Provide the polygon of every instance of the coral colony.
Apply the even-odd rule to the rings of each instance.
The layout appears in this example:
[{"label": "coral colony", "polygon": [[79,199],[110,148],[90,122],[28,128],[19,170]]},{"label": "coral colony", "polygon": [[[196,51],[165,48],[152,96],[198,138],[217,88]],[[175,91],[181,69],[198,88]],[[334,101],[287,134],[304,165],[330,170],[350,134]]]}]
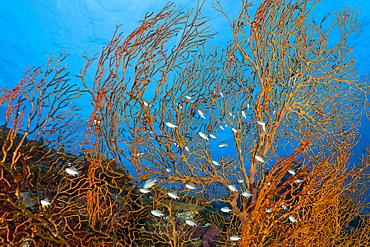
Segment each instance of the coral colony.
[{"label": "coral colony", "polygon": [[[29,68],[15,89],[2,89],[0,101],[5,124],[0,127],[1,152],[0,175],[0,241],[3,246],[294,246],[368,246],[370,234],[366,195],[369,184],[369,147],[355,165],[348,162],[358,141],[362,116],[367,116],[368,87],[356,74],[350,48],[346,44],[348,36],[357,31],[356,12],[347,7],[315,22],[310,14],[319,0],[267,1],[262,3],[255,13],[248,13],[251,3],[243,0],[239,15],[230,21],[232,40],[224,47],[209,47],[206,42],[216,37],[201,14],[202,3],[192,11],[182,12],[170,3],[159,13],[148,13],[138,27],[127,38],[121,35],[118,27],[111,40],[96,57],[86,57],[86,65],[77,76],[81,82],[80,86],[70,84],[71,78],[64,63],[67,55],[49,57],[47,67]],[[85,120],[76,104],[81,97],[90,98],[92,109],[89,117]],[[217,0],[215,9],[228,16]],[[332,35],[338,35],[336,43],[328,41]]]}]

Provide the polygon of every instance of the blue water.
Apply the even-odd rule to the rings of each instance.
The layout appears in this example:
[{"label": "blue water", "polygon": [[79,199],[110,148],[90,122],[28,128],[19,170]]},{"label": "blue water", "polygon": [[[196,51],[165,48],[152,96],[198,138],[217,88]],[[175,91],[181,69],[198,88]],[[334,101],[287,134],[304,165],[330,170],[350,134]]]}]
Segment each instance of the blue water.
[{"label": "blue water", "polygon": [[[7,87],[12,88],[21,80],[27,66],[39,66],[47,63],[46,57],[65,51],[70,54],[63,64],[68,64],[68,70],[71,75],[71,82],[80,85],[80,80],[72,75],[79,74],[80,69],[86,64],[82,56],[85,52],[90,57],[100,52],[102,47],[108,43],[113,34],[116,25],[122,24],[120,31],[127,35],[138,26],[139,22],[148,11],[160,11],[167,1],[102,1],[77,3],[73,1],[39,1],[6,1],[0,11],[0,29],[3,33],[0,37],[0,88]],[[315,18],[319,20],[328,13],[348,4],[361,10],[358,23],[362,23],[359,34],[350,34],[349,46],[355,47],[353,54],[356,59],[357,71],[364,82],[370,66],[369,56],[370,36],[369,28],[370,18],[367,14],[370,10],[370,4],[366,1],[336,1],[324,0],[312,11]],[[214,39],[209,41],[209,45],[216,44],[223,47],[232,36],[226,18],[212,7],[212,1],[207,1],[203,9],[203,15],[210,19],[212,26],[212,31],[218,32]],[[216,133],[219,142],[224,141],[229,142],[229,147],[218,149],[217,143],[211,140],[210,145],[212,159],[218,161],[223,157],[237,154],[232,136],[231,126],[227,126],[225,131],[218,129]],[[364,117],[361,129],[361,139],[355,150],[355,154],[351,161],[355,162],[361,153],[364,146],[370,143],[370,122]],[[85,96],[78,101],[78,105],[82,110],[82,118],[86,120],[89,116],[90,102],[89,96]],[[231,18],[237,14],[240,6],[229,1],[224,1],[224,12],[230,13]],[[182,5],[179,10],[187,11],[188,8],[195,7],[197,1],[178,1],[174,4]],[[255,11],[261,1],[257,0],[250,9],[251,14]],[[4,115],[4,108],[0,108],[0,114]],[[150,98],[150,92],[144,96]],[[0,124],[4,123],[3,119],[0,119]],[[332,40],[338,38],[333,35]]]},{"label": "blue water", "polygon": [[[0,88],[13,88],[22,78],[27,66],[38,66],[47,64],[47,57],[65,51],[70,56],[62,63],[68,65],[67,69],[70,73],[71,84],[81,85],[80,79],[74,76],[79,74],[86,61],[82,56],[85,52],[90,57],[99,52],[109,42],[117,25],[122,24],[120,30],[125,35],[129,35],[137,26],[147,11],[159,12],[167,1],[156,0],[128,1],[113,0],[97,1],[74,1],[70,0],[44,1],[18,1],[6,1],[0,10],[0,29],[2,33],[0,37]],[[206,132],[207,122],[211,121],[209,112],[203,109],[205,114],[204,120],[195,113],[195,117],[191,119],[195,124],[188,126],[197,126],[193,131],[189,131],[188,145],[191,150],[204,149],[203,157],[192,156],[186,161],[190,164],[199,164],[210,170],[217,169],[219,173],[226,174],[233,166],[223,161],[223,157],[238,157],[240,151],[235,149],[235,141],[233,137],[233,126],[220,122],[222,129],[218,126],[210,133],[217,136],[217,140],[212,139],[199,143],[199,131]],[[319,22],[328,13],[348,4],[361,10],[358,22],[362,24],[359,30],[359,34],[350,34],[348,45],[355,48],[353,54],[356,60],[357,70],[362,82],[366,80],[366,75],[370,70],[370,30],[369,26],[370,22],[370,5],[369,1],[361,0],[356,1],[352,0],[340,1],[323,0],[312,13]],[[208,1],[203,8],[203,16],[209,18],[212,31],[217,32],[215,38],[209,41],[209,45],[225,46],[228,40],[232,39],[229,24],[224,16],[212,8],[212,1]],[[360,130],[361,138],[350,161],[355,164],[364,147],[370,143],[370,123],[364,116]],[[89,119],[92,107],[89,95],[85,95],[76,102],[79,108],[84,109],[80,113],[83,120]],[[162,171],[157,171],[164,173],[156,178],[170,189],[184,189],[183,182],[166,181],[166,174]],[[231,18],[237,14],[240,7],[232,1],[223,0],[224,11],[230,14]],[[189,8],[196,6],[197,1],[175,0],[175,4],[181,5],[180,10],[185,11]],[[175,119],[175,113],[170,110],[164,116],[169,119],[155,122],[155,129],[161,129],[160,124]],[[236,181],[242,177],[240,172],[229,177],[231,185],[236,186],[241,191],[245,189]],[[196,99],[200,92],[190,92],[184,95],[178,95],[176,102],[182,101],[186,95]],[[155,167],[155,162],[162,162],[158,160],[141,160],[147,167]],[[150,101],[154,95],[154,87],[143,96],[146,101]],[[169,169],[175,170],[174,164],[184,162],[178,159],[172,163],[164,159]],[[216,201],[211,205],[218,208],[230,205],[220,201]],[[254,12],[262,0],[256,0],[249,12]],[[135,174],[127,159],[123,159],[123,163],[131,172]],[[339,35],[334,33],[330,38],[333,43],[337,41]],[[220,91],[215,93],[219,103],[223,100]],[[209,160],[220,162],[221,166],[213,167]],[[245,121],[253,120],[252,115],[248,115],[248,109],[244,109],[247,114]],[[189,194],[201,193],[200,185],[196,190],[187,192]],[[0,107],[0,116],[5,116],[5,107]],[[135,150],[136,154],[144,153],[148,150],[144,148],[140,150]],[[236,125],[237,121],[232,120],[234,116],[230,115],[226,117]],[[216,188],[225,190],[225,186],[216,183]],[[225,141],[229,146],[220,148],[219,144]],[[175,150],[180,148],[174,143],[170,147]],[[287,147],[288,153],[282,152],[278,155],[289,154],[292,150]],[[132,156],[136,155],[133,150],[126,150]],[[250,162],[251,156],[243,158],[246,162]],[[165,133],[172,133],[170,129],[163,128]],[[205,177],[205,173],[199,172],[198,177]],[[185,110],[190,107],[190,103],[184,104]],[[88,75],[87,82],[92,81],[92,76]],[[78,138],[82,136],[82,131],[77,133]],[[4,124],[4,119],[0,119],[0,125]],[[273,164],[275,160],[270,160],[269,165]],[[180,40],[174,39],[174,44]],[[244,145],[242,149],[249,149]]]}]

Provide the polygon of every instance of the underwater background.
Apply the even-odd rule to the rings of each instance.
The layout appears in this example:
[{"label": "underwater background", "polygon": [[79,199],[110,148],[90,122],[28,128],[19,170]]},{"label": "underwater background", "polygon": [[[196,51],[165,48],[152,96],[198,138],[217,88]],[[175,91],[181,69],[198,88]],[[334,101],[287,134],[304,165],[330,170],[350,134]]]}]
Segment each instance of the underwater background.
[{"label": "underwater background", "polygon": [[[4,218],[17,218],[16,223],[0,228],[0,237],[7,246],[63,246],[115,246],[249,246],[333,246],[339,246],[346,241],[351,244],[342,246],[366,246],[368,223],[367,189],[368,159],[362,156],[370,142],[370,123],[368,117],[361,117],[353,138],[348,145],[343,144],[344,156],[330,161],[330,153],[341,149],[340,144],[332,148],[325,139],[322,145],[330,147],[321,152],[314,148],[308,154],[318,168],[311,167],[302,157],[312,141],[308,135],[296,136],[292,142],[278,139],[285,148],[276,147],[270,158],[265,148],[260,156],[257,151],[245,151],[250,143],[259,147],[266,142],[262,134],[273,128],[262,113],[256,120],[250,110],[254,101],[243,101],[249,90],[238,90],[229,85],[238,80],[233,77],[215,77],[209,82],[209,95],[199,79],[170,90],[172,85],[158,87],[163,91],[158,92],[154,83],[140,89],[126,82],[138,96],[117,90],[117,84],[97,85],[95,71],[90,70],[82,77],[87,61],[85,57],[100,56],[103,46],[115,49],[119,46],[109,42],[120,36],[123,40],[137,29],[147,12],[159,13],[166,5],[168,1],[71,1],[41,1],[6,1],[0,11],[0,88],[4,90],[0,111],[2,131],[2,145],[13,151],[1,153],[5,169],[1,177],[5,182],[14,178],[14,185],[9,181],[9,200],[15,203],[1,208]],[[74,102],[80,120],[69,119],[81,127],[72,132],[64,118],[49,123],[56,126],[61,123],[71,135],[61,141],[61,147],[57,146],[58,134],[52,130],[39,141],[37,131],[24,139],[20,135],[26,132],[21,131],[12,139],[10,122],[19,117],[15,112],[13,118],[5,119],[10,115],[5,100],[11,98],[11,90],[22,80],[28,66],[47,66],[47,57],[65,52],[69,56],[61,60],[60,67],[67,65],[68,83],[77,85],[82,90],[68,89],[72,96],[62,103]],[[345,6],[360,10],[357,21],[361,26],[347,36],[347,46],[354,49],[350,56],[354,58],[359,85],[367,90],[367,75],[370,70],[370,2],[357,0],[338,1],[321,0],[309,15],[319,20]],[[319,209],[338,194],[338,211],[345,211],[357,202],[363,213],[359,216],[352,212],[345,213],[347,222],[337,227],[341,237],[324,243],[318,240],[329,234],[323,230],[314,239],[296,243],[284,235],[294,231],[300,240],[318,224],[330,226],[324,219],[329,213],[310,222],[310,226],[297,231],[292,225],[314,215],[311,198],[303,202],[297,199],[305,190],[302,184],[317,189],[329,180],[333,183],[324,187],[322,201],[315,206]],[[203,58],[212,53],[212,44],[229,55],[231,49],[227,48],[234,35],[225,15],[212,7],[218,1],[206,1],[199,16],[209,19],[210,33],[215,35],[207,40],[199,56]],[[33,186],[19,185],[16,178],[24,176],[11,170],[23,169],[22,155],[12,155],[20,138],[19,145],[32,158],[31,173],[24,177]],[[342,202],[343,194],[330,190],[338,184],[344,186],[357,179],[361,189],[348,188],[354,195],[362,194],[361,200],[356,197],[347,204]],[[231,19],[237,18],[241,10],[241,1],[225,1],[220,1],[224,12]],[[279,212],[267,219],[266,229],[252,222],[265,222],[267,215],[276,210],[262,201],[279,201],[284,210],[293,209],[296,215]],[[329,178],[315,178],[314,174],[330,174],[329,163],[349,157],[347,161],[335,168],[338,175],[331,174]],[[171,11],[178,13],[197,7],[198,1],[172,1],[180,9]],[[113,102],[118,107],[98,106],[99,91],[112,93],[101,101]],[[254,141],[242,125],[243,121],[256,122],[253,134],[259,141]],[[148,126],[158,136],[146,139],[138,131]],[[328,48],[338,43],[338,30],[328,36]],[[273,194],[262,185],[269,179],[277,183]],[[179,44],[181,35],[177,34],[166,44],[166,48]],[[257,0],[247,9],[252,16],[263,1]],[[245,160],[255,160],[266,165],[257,174],[254,161],[244,165]],[[339,173],[359,165],[364,177],[355,172]],[[188,68],[187,76],[203,69],[194,61],[194,68]],[[191,106],[200,94],[203,108]],[[357,94],[364,98],[350,100],[364,102],[366,109],[368,94]],[[240,173],[236,168],[239,161],[247,168]],[[19,235],[13,239],[3,236],[18,231]],[[256,91],[250,93],[252,99],[263,86],[256,86]],[[127,69],[128,77],[135,75],[135,69]],[[236,111],[227,111],[242,102],[242,106]],[[259,202],[263,210],[252,213]],[[46,88],[44,92],[57,95],[56,91]],[[181,118],[181,114],[186,108],[193,109]],[[165,181],[166,173],[174,173],[173,177]],[[219,176],[209,179],[214,169]],[[110,124],[101,123],[111,115]],[[160,115],[160,121],[147,121]],[[182,129],[181,121],[187,122],[187,128]],[[334,124],[326,129],[330,132],[336,128]],[[120,139],[113,145],[108,139]],[[55,182],[47,182],[47,176],[51,176]],[[160,75],[154,75],[153,80],[161,80]],[[292,187],[284,187],[287,182],[293,183]],[[330,94],[330,86],[322,91]],[[166,104],[178,108],[168,110]],[[190,153],[190,161],[182,160]],[[173,80],[182,76],[171,74]],[[53,213],[63,221],[53,219]],[[120,136],[111,134],[118,129]],[[293,181],[289,174],[299,177]],[[188,166],[175,167],[183,162]],[[32,145],[41,147],[33,151]],[[245,75],[243,71],[238,74],[241,78]],[[115,35],[116,25],[121,25]],[[197,141],[185,143],[184,139]],[[132,103],[132,97],[140,104]],[[168,146],[163,140],[173,143]],[[120,120],[124,124],[115,126]],[[46,136],[51,138],[49,146]],[[159,141],[155,145],[149,140]],[[114,147],[120,141],[122,146]],[[235,65],[234,72],[240,68]]]},{"label": "underwater background", "polygon": [[[0,43],[1,58],[0,63],[0,79],[1,87],[14,87],[21,79],[27,66],[39,66],[46,63],[46,57],[65,51],[70,54],[66,62],[72,75],[78,74],[80,69],[84,66],[85,61],[82,57],[85,51],[90,56],[100,51],[105,46],[112,36],[116,25],[122,24],[121,30],[125,36],[135,29],[147,12],[159,12],[168,1],[116,1],[108,0],[101,1],[7,1],[0,11],[0,25],[2,32]],[[350,34],[348,47],[354,47],[353,56],[356,60],[356,69],[364,82],[370,70],[370,35],[367,31],[370,27],[370,5],[368,1],[352,0],[335,1],[331,0],[323,0],[315,8],[313,14],[318,20],[329,13],[347,6],[360,9],[357,22],[361,24],[358,33]],[[231,39],[231,32],[226,18],[212,7],[214,1],[206,1],[202,11],[203,16],[209,18],[212,26],[211,30],[217,33],[214,39],[207,41],[209,45],[216,44],[220,46],[225,45]],[[354,163],[370,140],[370,122],[364,118],[360,130],[362,139],[355,149],[356,155],[352,160]],[[240,2],[224,1],[224,9],[232,17],[237,14],[240,8]],[[181,1],[171,1],[183,11],[196,6],[197,1],[179,0]],[[260,4],[262,0],[255,0],[250,10],[251,14]],[[85,108],[91,106],[82,99],[78,103]],[[71,77],[73,83],[79,83],[79,79]]]}]

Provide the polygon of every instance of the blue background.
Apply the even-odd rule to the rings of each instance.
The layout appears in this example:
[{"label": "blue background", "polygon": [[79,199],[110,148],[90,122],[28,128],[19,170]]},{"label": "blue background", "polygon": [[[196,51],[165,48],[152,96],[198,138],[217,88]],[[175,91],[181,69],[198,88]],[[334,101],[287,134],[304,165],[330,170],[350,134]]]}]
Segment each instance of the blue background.
[{"label": "blue background", "polygon": [[[46,56],[60,53],[65,50],[70,55],[66,61],[68,68],[72,75],[78,74],[80,69],[85,65],[85,61],[82,57],[85,51],[89,57],[101,51],[102,46],[106,45],[112,36],[116,25],[123,24],[121,31],[126,35],[139,26],[139,22],[148,11],[160,11],[168,1],[154,0],[35,0],[30,1],[12,0],[3,2],[0,11],[0,88],[7,87],[12,88],[21,80],[27,66],[38,66],[47,64]],[[318,21],[329,12],[345,6],[357,7],[361,10],[358,22],[361,23],[360,34],[351,34],[348,46],[355,47],[353,55],[356,59],[357,71],[364,81],[369,70],[370,64],[369,58],[370,48],[370,30],[369,26],[370,20],[370,1],[364,0],[323,0],[314,10],[313,14]],[[205,17],[209,18],[212,25],[212,30],[218,32],[217,37],[208,44],[216,43],[221,46],[231,38],[230,28],[225,17],[212,8],[212,1],[207,1],[202,12]],[[360,144],[356,148],[355,157],[359,156],[362,152],[364,146],[368,144],[370,139],[369,120],[363,119]],[[222,0],[225,11],[232,16],[238,13],[240,1],[234,0]],[[181,9],[185,11],[189,8],[195,7],[198,2],[194,0],[176,0],[175,5],[182,5]],[[85,99],[81,99],[79,103],[84,110],[91,104]],[[252,14],[262,1],[256,0],[250,10]],[[80,83],[78,78],[71,76],[71,83]],[[0,124],[3,124],[4,120],[0,118]]]}]

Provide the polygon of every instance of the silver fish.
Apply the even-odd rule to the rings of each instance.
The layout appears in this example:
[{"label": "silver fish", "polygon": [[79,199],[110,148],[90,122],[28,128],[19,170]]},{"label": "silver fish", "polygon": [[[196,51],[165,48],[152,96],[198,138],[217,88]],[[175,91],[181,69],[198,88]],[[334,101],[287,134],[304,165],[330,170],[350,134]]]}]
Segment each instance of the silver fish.
[{"label": "silver fish", "polygon": [[185,187],[191,190],[197,189],[196,188],[194,185],[190,184],[185,184]]},{"label": "silver fish", "polygon": [[242,238],[236,235],[234,235],[229,238],[231,241],[237,241],[241,239]]},{"label": "silver fish", "polygon": [[79,173],[75,167],[67,167],[65,170],[67,174],[75,176],[79,175]]},{"label": "silver fish", "polygon": [[294,223],[298,222],[294,216],[290,216],[288,217],[291,222]]},{"label": "silver fish", "polygon": [[289,173],[292,175],[295,175],[296,173],[293,169],[289,169],[288,172]]},{"label": "silver fish", "polygon": [[42,206],[42,207],[46,207],[50,205],[52,203],[48,200],[50,199],[44,198],[46,199],[42,199],[40,202]]},{"label": "silver fish", "polygon": [[245,197],[249,198],[252,197],[252,193],[249,191],[244,191],[243,193],[242,191],[242,196]]},{"label": "silver fish", "polygon": [[157,181],[156,179],[148,179],[145,183],[143,187],[144,189],[148,189],[154,186]]},{"label": "silver fish", "polygon": [[264,163],[265,162],[260,156],[256,155],[255,158],[257,161]]},{"label": "silver fish", "polygon": [[266,133],[266,123],[261,121],[257,121],[258,124],[262,126],[263,131]]},{"label": "silver fish", "polygon": [[168,126],[170,128],[177,128],[178,126],[172,123],[168,122],[165,123],[167,127]]},{"label": "silver fish", "polygon": [[179,199],[180,198],[177,194],[176,192],[169,192],[167,193],[171,198],[175,199]]},{"label": "silver fish", "polygon": [[236,187],[235,186],[230,184],[229,186],[228,184],[228,188],[231,190],[229,191],[236,192],[238,191]]},{"label": "silver fish", "polygon": [[229,207],[225,206],[226,207],[222,207],[220,210],[223,212],[228,213],[232,211]]},{"label": "silver fish", "polygon": [[151,214],[157,217],[160,217],[165,215],[159,210],[153,210],[152,209]]},{"label": "silver fish", "polygon": [[205,133],[201,132],[197,133],[199,134],[199,136],[208,141],[209,141],[209,139],[206,135]]},{"label": "silver fish", "polygon": [[139,190],[139,191],[144,194],[147,193],[151,192],[150,191],[150,190],[142,188]]},{"label": "silver fish", "polygon": [[220,163],[216,161],[212,160],[212,163],[216,166],[220,166]]},{"label": "silver fish", "polygon": [[186,223],[187,224],[191,226],[195,226],[198,224],[194,222],[194,221],[190,219],[186,219],[185,221]]},{"label": "silver fish", "polygon": [[204,119],[206,119],[205,115],[204,114],[201,110],[198,110],[198,113],[200,116],[201,117]]},{"label": "silver fish", "polygon": [[229,146],[228,143],[224,142],[221,143],[221,145],[220,143],[218,147],[228,147]]}]

